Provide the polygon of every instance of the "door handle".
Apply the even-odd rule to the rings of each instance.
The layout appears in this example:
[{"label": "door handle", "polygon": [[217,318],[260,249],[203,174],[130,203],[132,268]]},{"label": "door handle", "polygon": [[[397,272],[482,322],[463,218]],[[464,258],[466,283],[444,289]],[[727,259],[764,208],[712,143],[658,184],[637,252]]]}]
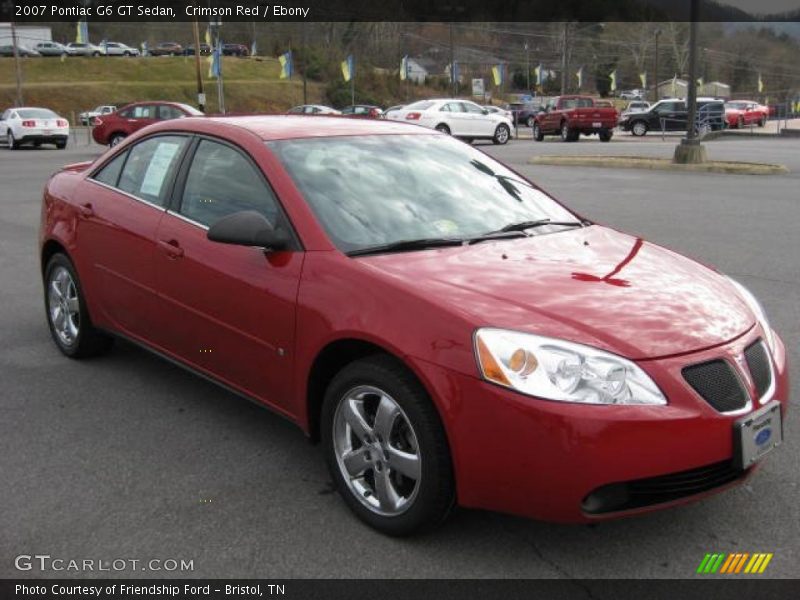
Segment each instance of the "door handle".
[{"label": "door handle", "polygon": [[94,212],[92,204],[87,202],[88,203],[83,203],[78,206],[80,213],[83,217],[88,218],[94,216]]},{"label": "door handle", "polygon": [[176,240],[173,239],[168,241],[164,240],[158,240],[158,247],[170,257],[174,259],[178,258],[183,257],[184,251]]}]

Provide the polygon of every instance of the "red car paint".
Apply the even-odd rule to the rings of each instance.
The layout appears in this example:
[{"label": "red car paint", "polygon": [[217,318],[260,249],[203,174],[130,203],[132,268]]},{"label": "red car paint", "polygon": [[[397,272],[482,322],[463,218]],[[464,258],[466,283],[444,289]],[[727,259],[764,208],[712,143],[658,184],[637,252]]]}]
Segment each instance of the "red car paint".
[{"label": "red car paint", "polygon": [[[273,252],[209,242],[202,228],[88,179],[95,166],[80,162],[51,177],[45,192],[39,242],[45,257],[56,248],[69,254],[79,275],[93,322],[98,327],[121,334],[222,383],[288,417],[310,435],[315,433],[319,407],[310,399],[312,366],[322,354],[346,340],[371,344],[403,361],[427,389],[442,419],[453,459],[459,504],[555,521],[581,522],[646,511],[692,500],[728,487],[622,513],[592,517],[580,508],[584,496],[602,485],[689,470],[733,457],[732,424],[740,417],[718,413],[686,384],[680,369],[708,359],[740,357],[743,349],[764,334],[755,316],[726,277],[674,252],[600,225],[518,240],[355,258],[344,255],[331,242],[287,172],[264,141],[340,135],[440,135],[407,124],[369,120],[278,116],[186,119],[157,124],[129,138],[94,164],[103,165],[118,151],[153,133],[175,131],[203,134],[228,140],[249,154],[268,179],[301,241],[303,250]],[[473,348],[473,332],[483,325],[532,332],[603,348],[637,361],[667,396],[668,406],[592,406],[536,399],[486,382],[479,374]],[[789,389],[785,348],[776,335],[774,396],[787,409]]]},{"label": "red car paint", "polygon": [[[171,102],[152,101],[129,104],[120,108],[115,112],[95,118],[92,135],[95,142],[102,145],[108,145],[116,134],[126,137],[147,126],[162,120],[175,118],[177,110],[181,116],[194,116],[184,104]],[[137,115],[137,110],[141,113],[145,111],[147,116]]]},{"label": "red car paint", "polygon": [[728,127],[733,128],[740,128],[753,125],[763,126],[766,122],[769,116],[769,108],[752,101],[740,100],[725,103],[725,117]]}]

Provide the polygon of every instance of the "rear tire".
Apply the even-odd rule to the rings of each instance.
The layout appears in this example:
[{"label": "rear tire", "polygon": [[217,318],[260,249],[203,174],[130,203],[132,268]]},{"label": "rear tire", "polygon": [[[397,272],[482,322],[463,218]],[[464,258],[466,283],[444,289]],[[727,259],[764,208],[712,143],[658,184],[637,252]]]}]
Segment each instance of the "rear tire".
[{"label": "rear tire", "polygon": [[14,137],[13,132],[9,129],[7,133],[7,145],[10,150],[15,150],[19,148],[19,142],[16,141]]},{"label": "rear tire", "polygon": [[540,142],[544,140],[544,135],[540,125],[538,122],[535,122],[533,126],[533,137],[534,141]]},{"label": "rear tire", "polygon": [[745,125],[745,123],[743,117],[739,117],[737,121],[736,129],[744,129]]},{"label": "rear tire", "polygon": [[526,123],[528,127],[533,128],[535,123],[535,119],[533,116],[529,116],[526,122]]},{"label": "rear tire", "polygon": [[374,355],[349,364],[333,378],[325,394],[321,421],[322,443],[331,476],[344,501],[363,522],[388,535],[403,536],[434,528],[444,520],[455,501],[455,486],[450,453],[443,425],[435,408],[424,388],[412,373],[394,358],[383,355]]},{"label": "rear tire", "polygon": [[451,135],[451,132],[450,127],[443,123],[436,126],[435,130],[445,134],[447,135]]},{"label": "rear tire", "polygon": [[601,130],[598,135],[601,142],[610,142],[614,133],[610,130]]},{"label": "rear tire", "polygon": [[98,330],[92,325],[85,299],[76,270],[68,257],[61,253],[55,253],[48,262],[44,274],[44,299],[49,329],[58,349],[65,355],[71,358],[84,358],[100,355],[109,351],[113,345],[113,338]]},{"label": "rear tire", "polygon": [[56,142],[56,144],[55,144],[57,149],[62,150],[66,149],[67,145],[67,142],[63,141],[65,142]]}]

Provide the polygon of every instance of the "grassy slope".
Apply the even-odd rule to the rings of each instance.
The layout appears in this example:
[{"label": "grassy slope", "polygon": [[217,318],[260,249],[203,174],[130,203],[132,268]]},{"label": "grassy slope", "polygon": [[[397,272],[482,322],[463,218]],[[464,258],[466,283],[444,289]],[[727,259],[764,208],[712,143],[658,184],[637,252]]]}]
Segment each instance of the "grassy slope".
[{"label": "grassy slope", "polygon": [[[26,105],[46,106],[68,117],[72,114],[102,104],[120,104],[142,100],[173,100],[195,104],[196,98],[195,57],[160,57],[138,58],[100,57],[95,58],[71,57],[62,61],[57,58],[27,58],[22,60],[24,101]],[[302,83],[298,77],[291,81],[278,79],[279,67],[275,58],[243,59],[225,57],[223,64],[226,108],[228,112],[263,112],[284,111],[289,107],[302,102]],[[14,62],[12,58],[0,58],[0,107],[12,106],[15,96]],[[217,110],[216,80],[208,77],[208,57],[201,57],[201,72],[204,82],[209,113]],[[308,82],[308,102],[320,102],[322,92],[321,85]]]}]

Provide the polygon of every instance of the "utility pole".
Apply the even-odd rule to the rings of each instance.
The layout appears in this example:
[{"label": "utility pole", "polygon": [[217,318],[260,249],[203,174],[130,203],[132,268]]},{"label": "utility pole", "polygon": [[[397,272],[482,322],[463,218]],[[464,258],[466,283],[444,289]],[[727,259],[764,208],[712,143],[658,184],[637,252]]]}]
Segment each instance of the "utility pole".
[{"label": "utility pole", "polygon": [[[15,66],[16,88],[16,106],[23,106],[24,103],[22,89],[22,79],[21,66],[17,40],[15,23],[12,17],[10,20],[10,27],[12,39],[12,44]],[[9,14],[13,14],[13,5],[8,2]]]},{"label": "utility pole", "polygon": [[205,113],[205,106],[206,102],[201,71],[200,45],[199,32],[199,26],[197,16],[194,17],[193,25],[194,51],[196,76],[197,90],[197,98],[198,110]]},{"label": "utility pole", "polygon": [[531,93],[530,76],[530,58],[529,45],[526,40],[524,47],[526,54],[526,90],[529,95]]},{"label": "utility pole", "polygon": [[568,54],[569,34],[569,22],[565,20],[564,24],[562,38],[562,59],[561,90],[560,92],[562,96],[567,93],[569,60]]},{"label": "utility pole", "polygon": [[307,33],[306,29],[307,25],[306,21],[303,21],[301,34],[302,52],[302,77],[303,99],[303,105],[307,104],[307,82],[306,69],[308,61],[307,60]]},{"label": "utility pole", "polygon": [[216,53],[218,61],[217,64],[217,88],[219,112],[224,115],[226,113],[224,96],[223,73],[223,57],[221,45],[221,37],[220,32],[222,24],[221,19],[217,18],[210,23],[214,29],[215,37],[214,35],[215,43],[214,52]]},{"label": "utility pole", "polygon": [[451,88],[451,92],[452,96],[457,96],[457,90],[455,74],[454,42],[453,37],[453,25],[451,22],[449,25],[449,40],[450,62],[450,70]]},{"label": "utility pole", "polygon": [[696,109],[697,89],[696,75],[697,67],[697,30],[699,14],[699,0],[690,0],[689,64],[688,99],[688,117],[686,137],[682,139],[680,144],[676,147],[673,162],[685,164],[690,163],[701,163],[706,161],[705,149],[697,137],[696,127],[697,107]]},{"label": "utility pole", "polygon": [[659,69],[658,67],[659,63],[659,38],[662,32],[661,28],[657,28],[654,33],[655,39],[654,67],[653,80],[654,84],[653,95],[653,102],[658,102]]}]

